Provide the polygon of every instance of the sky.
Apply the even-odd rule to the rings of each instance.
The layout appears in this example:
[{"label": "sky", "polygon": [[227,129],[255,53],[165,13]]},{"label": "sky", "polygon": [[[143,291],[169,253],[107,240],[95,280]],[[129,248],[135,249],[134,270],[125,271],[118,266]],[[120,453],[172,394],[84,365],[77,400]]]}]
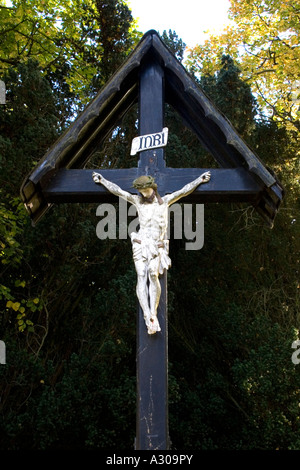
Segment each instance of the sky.
[{"label": "sky", "polygon": [[[137,29],[143,33],[153,29],[160,33],[171,30],[176,32],[179,38],[189,47],[193,47],[198,43],[203,43],[208,31],[211,33],[220,33],[224,27],[230,24],[228,17],[228,10],[230,6],[230,0],[125,0],[132,12],[134,19],[138,21],[138,25]],[[11,4],[10,0],[6,0],[6,4]]]},{"label": "sky", "polygon": [[176,32],[176,33],[188,47],[193,47],[198,43],[202,43],[207,36],[204,32],[206,31],[218,33],[222,31],[224,27],[230,23],[228,16],[228,11],[230,4],[229,0],[128,0],[127,3],[131,10],[133,16],[138,22],[138,30],[144,33],[152,29],[160,33],[171,30]]}]

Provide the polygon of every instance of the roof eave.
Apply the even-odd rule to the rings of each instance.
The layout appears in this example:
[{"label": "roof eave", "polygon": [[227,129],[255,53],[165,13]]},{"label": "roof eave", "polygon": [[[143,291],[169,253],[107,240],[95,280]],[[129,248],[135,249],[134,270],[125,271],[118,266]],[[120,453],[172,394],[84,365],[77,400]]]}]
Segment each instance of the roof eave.
[{"label": "roof eave", "polygon": [[43,196],[43,190],[59,168],[82,168],[93,153],[94,149],[100,146],[108,135],[138,98],[139,69],[146,59],[159,61],[165,72],[166,101],[171,104],[197,136],[203,145],[210,151],[221,167],[234,168],[240,166],[245,167],[261,185],[262,191],[258,211],[272,224],[282,200],[284,192],[280,184],[272,173],[263,164],[258,157],[241,138],[228,120],[217,108],[210,99],[198,86],[182,65],[168,49],[153,29],[145,34],[136,48],[86,108],[52,146],[34,170],[25,179],[21,188],[21,196],[34,223],[40,219],[49,206]]}]

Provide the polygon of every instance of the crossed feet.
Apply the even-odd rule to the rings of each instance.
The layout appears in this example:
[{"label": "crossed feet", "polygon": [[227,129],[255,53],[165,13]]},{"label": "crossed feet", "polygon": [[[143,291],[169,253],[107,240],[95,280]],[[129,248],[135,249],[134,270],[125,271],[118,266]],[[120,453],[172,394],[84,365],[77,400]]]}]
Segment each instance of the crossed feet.
[{"label": "crossed feet", "polygon": [[159,331],[161,331],[161,329],[158,321],[156,316],[151,316],[150,318],[148,317],[144,317],[145,319],[146,325],[148,329],[148,334],[154,334]]}]

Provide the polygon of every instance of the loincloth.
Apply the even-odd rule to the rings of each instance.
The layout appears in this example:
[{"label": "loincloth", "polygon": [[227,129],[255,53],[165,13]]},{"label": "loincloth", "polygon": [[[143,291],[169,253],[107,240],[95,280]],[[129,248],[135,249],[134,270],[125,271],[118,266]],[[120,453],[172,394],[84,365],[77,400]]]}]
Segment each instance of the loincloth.
[{"label": "loincloth", "polygon": [[159,273],[163,274],[164,269],[168,269],[171,265],[171,260],[168,255],[169,251],[169,240],[154,240],[150,238],[144,239],[140,237],[136,232],[132,232],[130,236],[131,237],[132,245],[133,256],[134,262],[138,261],[142,261],[148,264],[152,260],[158,257],[160,258],[159,267]]}]

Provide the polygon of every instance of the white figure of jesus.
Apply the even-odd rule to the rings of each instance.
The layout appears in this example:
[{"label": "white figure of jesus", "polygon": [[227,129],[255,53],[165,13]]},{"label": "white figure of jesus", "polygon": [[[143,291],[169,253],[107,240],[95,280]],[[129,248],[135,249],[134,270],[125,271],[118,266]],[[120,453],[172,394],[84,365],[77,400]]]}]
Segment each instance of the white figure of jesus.
[{"label": "white figure of jesus", "polygon": [[191,193],[201,184],[209,182],[211,177],[210,172],[205,172],[192,182],[187,184],[181,189],[170,194],[160,197],[157,191],[157,185],[151,176],[142,176],[133,181],[133,187],[137,189],[140,195],[132,194],[123,190],[116,184],[104,178],[101,174],[94,172],[93,179],[95,183],[101,184],[113,194],[124,199],[136,207],[138,215],[140,228],[138,232],[131,233],[131,238],[133,254],[133,258],[137,275],[137,282],[136,291],[139,302],[143,312],[144,318],[149,334],[153,334],[161,330],[157,316],[157,310],[161,293],[161,288],[159,278],[159,274],[170,267],[171,261],[168,255],[169,249],[169,241],[167,240],[168,218],[168,208],[175,202]]}]

